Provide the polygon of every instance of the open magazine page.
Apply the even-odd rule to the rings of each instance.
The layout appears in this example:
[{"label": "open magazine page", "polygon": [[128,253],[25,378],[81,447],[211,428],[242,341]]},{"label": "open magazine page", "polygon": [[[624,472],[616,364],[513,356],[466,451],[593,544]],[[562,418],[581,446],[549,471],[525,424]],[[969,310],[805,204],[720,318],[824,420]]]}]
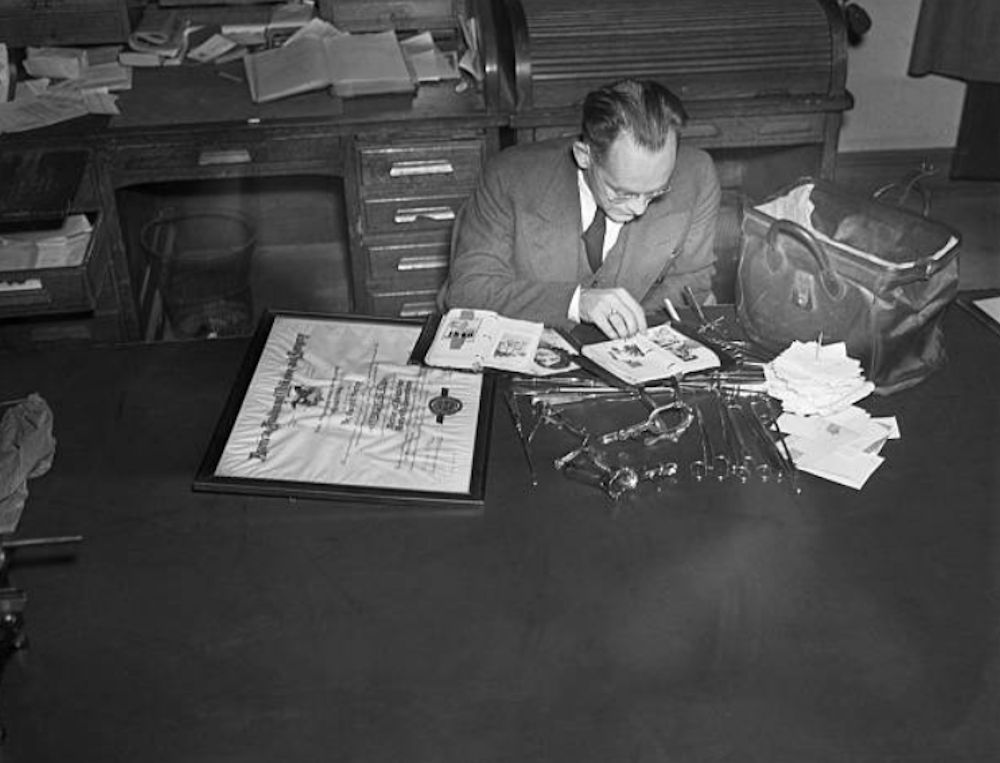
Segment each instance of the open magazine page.
[{"label": "open magazine page", "polygon": [[451,309],[441,320],[433,342],[425,356],[425,363],[438,367],[477,370],[485,368],[522,372],[528,370],[532,364],[544,327],[541,323],[505,318],[491,311],[468,309]]},{"label": "open magazine page", "polygon": [[527,371],[531,366],[539,344],[544,326],[539,323],[497,316],[491,327],[493,341],[481,365],[492,369],[520,372]]},{"label": "open magazine page", "polygon": [[274,322],[215,472],[216,476],[339,484],[422,491],[464,492],[469,489],[482,387],[482,376],[409,364],[407,360],[420,328],[385,324],[376,330],[363,323],[330,324],[281,315]]},{"label": "open magazine page", "polygon": [[709,348],[674,329],[665,323],[629,338],[610,340],[584,346],[580,352],[608,371],[629,384],[640,384],[718,367],[720,363],[718,356]]},{"label": "open magazine page", "polygon": [[425,356],[425,363],[440,367],[474,370],[482,367],[484,358],[493,342],[494,325],[497,315],[489,311],[462,309],[451,310],[442,317],[433,341]]}]

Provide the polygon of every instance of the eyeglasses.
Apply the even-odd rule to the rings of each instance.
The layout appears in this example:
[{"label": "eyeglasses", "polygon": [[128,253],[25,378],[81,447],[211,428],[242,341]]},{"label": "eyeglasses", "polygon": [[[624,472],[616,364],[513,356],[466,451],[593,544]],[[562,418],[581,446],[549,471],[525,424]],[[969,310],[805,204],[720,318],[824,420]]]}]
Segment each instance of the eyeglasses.
[{"label": "eyeglasses", "polygon": [[668,183],[661,187],[649,192],[631,192],[618,189],[605,179],[599,167],[595,164],[590,164],[590,170],[603,188],[607,202],[611,204],[623,204],[638,201],[648,204],[666,195],[670,190],[670,184]]}]

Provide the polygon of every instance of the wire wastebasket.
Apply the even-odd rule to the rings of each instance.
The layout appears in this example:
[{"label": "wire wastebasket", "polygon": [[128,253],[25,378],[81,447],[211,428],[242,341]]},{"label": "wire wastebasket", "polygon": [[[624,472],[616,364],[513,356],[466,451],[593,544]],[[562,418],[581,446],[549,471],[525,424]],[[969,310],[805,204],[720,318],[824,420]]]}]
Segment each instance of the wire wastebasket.
[{"label": "wire wastebasket", "polygon": [[153,273],[162,298],[164,311],[174,333],[183,338],[209,338],[246,334],[253,328],[253,308],[250,281],[250,270],[255,241],[254,227],[245,216],[236,211],[220,210],[197,212],[164,210],[144,225],[140,234],[141,244],[149,256]]}]

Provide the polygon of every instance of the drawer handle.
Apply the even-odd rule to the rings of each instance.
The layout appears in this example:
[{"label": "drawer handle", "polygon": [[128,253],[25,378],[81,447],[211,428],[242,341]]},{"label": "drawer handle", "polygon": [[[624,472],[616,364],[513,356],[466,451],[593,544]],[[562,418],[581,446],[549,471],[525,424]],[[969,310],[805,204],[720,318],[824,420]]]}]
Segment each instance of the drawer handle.
[{"label": "drawer handle", "polygon": [[204,166],[229,165],[235,164],[252,163],[252,158],[250,152],[244,148],[239,149],[215,150],[205,150],[200,153],[198,159],[198,166]]},{"label": "drawer handle", "polygon": [[434,207],[421,207],[405,208],[397,210],[394,216],[394,223],[400,224],[415,223],[418,219],[423,218],[435,221],[453,221],[456,216],[454,210],[448,206],[436,206]]},{"label": "drawer handle", "polygon": [[421,301],[423,302],[404,303],[399,310],[399,317],[403,318],[422,317],[432,314],[436,311],[436,303],[433,301]]},{"label": "drawer handle", "polygon": [[451,162],[447,160],[413,160],[396,162],[390,166],[389,176],[393,178],[416,176],[437,175],[454,174],[454,168]]},{"label": "drawer handle", "polygon": [[448,257],[438,255],[436,256],[425,256],[403,257],[398,261],[396,269],[401,272],[431,270],[446,268],[448,265]]}]

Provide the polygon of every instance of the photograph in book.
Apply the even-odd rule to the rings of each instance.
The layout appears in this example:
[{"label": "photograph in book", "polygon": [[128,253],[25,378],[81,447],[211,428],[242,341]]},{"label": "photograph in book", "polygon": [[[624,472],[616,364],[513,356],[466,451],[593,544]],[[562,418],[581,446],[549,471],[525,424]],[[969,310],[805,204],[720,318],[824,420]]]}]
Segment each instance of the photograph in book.
[{"label": "photograph in book", "polygon": [[642,384],[671,377],[675,377],[719,367],[720,361],[715,352],[699,342],[674,329],[670,324],[664,323],[628,338],[620,338],[586,345],[582,348],[581,353],[615,376],[630,384]]},{"label": "photograph in book", "polygon": [[303,483],[417,493],[469,493],[479,439],[477,435],[484,380],[478,375],[408,364],[408,358],[421,326],[349,319],[339,320],[279,314],[273,320],[215,465],[212,477],[268,482]]},{"label": "photograph in book", "polygon": [[441,318],[432,342],[424,357],[424,362],[431,366],[469,370],[491,369],[530,373],[545,327],[540,323],[508,318],[487,310],[456,308],[449,311]]}]

